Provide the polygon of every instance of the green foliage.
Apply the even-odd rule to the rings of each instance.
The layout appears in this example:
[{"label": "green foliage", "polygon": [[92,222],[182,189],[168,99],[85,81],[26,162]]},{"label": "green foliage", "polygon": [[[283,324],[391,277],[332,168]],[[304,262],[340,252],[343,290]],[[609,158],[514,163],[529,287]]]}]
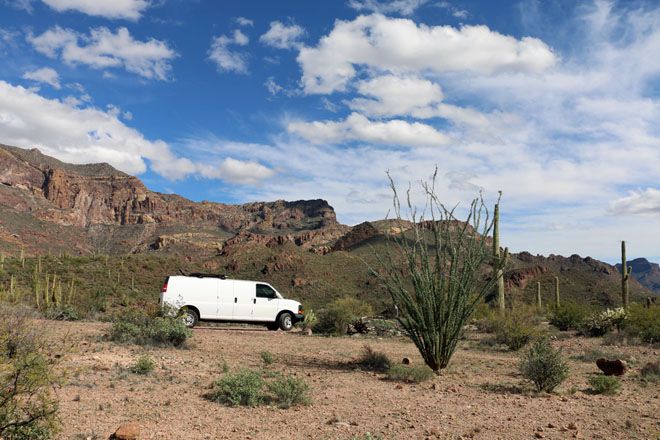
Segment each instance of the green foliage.
[{"label": "green foliage", "polygon": [[44,317],[48,319],[63,321],[75,321],[80,319],[79,315],[77,311],[72,305],[68,304],[64,304],[60,306],[54,306],[45,310],[44,313]]},{"label": "green foliage", "polygon": [[590,388],[590,392],[594,394],[598,394],[613,395],[617,393],[620,388],[620,382],[617,378],[613,376],[599,375],[596,375],[589,377],[588,381]]},{"label": "green foliage", "polygon": [[284,375],[277,378],[267,384],[267,390],[271,393],[271,397],[276,404],[281,408],[287,409],[293,406],[302,405],[308,405],[312,402],[309,393],[309,386],[302,378],[298,378],[292,375]]},{"label": "green foliage", "polygon": [[270,365],[274,363],[274,358],[273,354],[268,351],[261,351],[260,356],[265,365]]},{"label": "green foliage", "polygon": [[[436,372],[447,366],[455,350],[464,326],[477,306],[495,287],[498,277],[483,278],[483,270],[490,265],[494,273],[501,271],[506,260],[507,250],[502,257],[494,259],[487,237],[494,227],[482,198],[473,200],[467,211],[467,218],[464,222],[456,217],[453,209],[447,209],[439,200],[435,192],[436,170],[431,183],[422,183],[425,199],[425,208],[421,217],[412,203],[409,190],[407,194],[408,219],[412,228],[407,232],[390,236],[393,246],[387,248],[385,255],[378,255],[379,268],[373,272],[390,294],[394,303],[400,311],[398,319],[404,329],[415,344],[426,364]],[[398,221],[404,221],[396,188],[390,176],[390,182],[394,195],[394,212]]]},{"label": "green foliage", "polygon": [[654,306],[646,308],[638,304],[631,304],[628,311],[628,318],[626,321],[626,331],[632,336],[638,337],[644,342],[651,344],[656,343],[660,341],[660,307]]},{"label": "green foliage", "polygon": [[147,355],[143,355],[130,367],[130,371],[135,374],[145,375],[150,373],[154,370],[155,366],[155,362],[151,357]]},{"label": "green foliage", "polygon": [[660,381],[660,362],[648,362],[640,371],[640,377],[644,380],[648,382],[656,382]]},{"label": "green foliage", "polygon": [[230,406],[248,406],[252,407],[262,404],[265,398],[264,389],[265,381],[258,372],[247,370],[240,370],[236,372],[227,374],[223,377],[215,382],[212,391],[205,396],[210,400]]},{"label": "green foliage", "polygon": [[589,308],[583,305],[572,303],[564,303],[558,308],[555,307],[552,311],[549,319],[550,323],[561,331],[574,330],[579,330],[583,322],[591,312]]},{"label": "green foliage", "polygon": [[587,336],[595,337],[604,335],[615,328],[621,328],[623,325],[627,317],[626,312],[623,308],[619,308],[615,309],[607,309],[603,311],[594,313],[584,320],[581,326],[581,333]]},{"label": "green foliage", "polygon": [[357,364],[366,369],[373,371],[384,372],[388,370],[392,364],[390,359],[386,353],[373,350],[369,345],[365,345],[362,350],[360,358],[358,359]]},{"label": "green foliage", "polygon": [[387,371],[387,378],[390,380],[414,383],[420,383],[431,379],[436,376],[433,370],[432,370],[426,365],[409,365],[397,364],[390,367]]},{"label": "green foliage", "polygon": [[560,351],[553,348],[547,338],[540,338],[524,353],[520,360],[519,369],[523,377],[533,382],[538,392],[541,391],[551,392],[568,377],[569,368],[562,356]]},{"label": "green foliage", "polygon": [[507,317],[501,321],[495,332],[495,338],[497,343],[505,345],[512,351],[516,351],[522,348],[530,342],[538,333],[536,327],[531,323],[523,319],[514,317]]},{"label": "green foliage", "polygon": [[329,304],[326,308],[321,310],[319,314],[319,319],[317,323],[314,327],[314,331],[321,333],[346,334],[349,324],[364,316],[368,316],[373,314],[373,310],[369,304],[356,298],[350,297],[344,297],[335,300]]},{"label": "green foliage", "polygon": [[181,347],[188,338],[192,336],[192,332],[178,318],[167,316],[155,316],[138,310],[134,310],[117,315],[114,320],[109,335],[110,340],[123,343],[130,343],[140,345],[169,346]]},{"label": "green foliage", "polygon": [[318,320],[318,318],[315,313],[312,309],[307,310],[305,314],[304,318],[302,322],[302,328],[305,329],[313,329],[316,324],[317,324]]},{"label": "green foliage", "polygon": [[1,307],[0,312],[0,437],[7,440],[50,439],[55,431],[58,405],[52,390],[57,381],[49,355],[44,336],[23,311]]}]

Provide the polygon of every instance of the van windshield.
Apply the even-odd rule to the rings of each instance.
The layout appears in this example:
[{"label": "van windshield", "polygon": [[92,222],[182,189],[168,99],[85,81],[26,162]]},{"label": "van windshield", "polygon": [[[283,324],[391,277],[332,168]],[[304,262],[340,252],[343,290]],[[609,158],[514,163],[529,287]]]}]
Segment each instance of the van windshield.
[{"label": "van windshield", "polygon": [[257,284],[256,287],[256,297],[259,298],[277,298],[277,295],[274,289],[267,285],[261,284]]}]

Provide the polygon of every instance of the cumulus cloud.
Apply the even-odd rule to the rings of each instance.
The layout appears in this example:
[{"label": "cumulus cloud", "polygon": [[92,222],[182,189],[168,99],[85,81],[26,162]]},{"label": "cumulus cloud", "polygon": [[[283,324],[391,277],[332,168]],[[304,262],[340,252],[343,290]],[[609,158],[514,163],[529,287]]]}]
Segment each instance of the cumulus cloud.
[{"label": "cumulus cloud", "polygon": [[301,26],[294,24],[286,25],[279,21],[274,21],[270,23],[270,27],[268,31],[260,37],[260,40],[263,44],[280,49],[288,49],[297,48],[301,46],[300,38],[304,35],[305,31]]},{"label": "cumulus cloud", "polygon": [[37,36],[29,35],[28,40],[37,51],[51,58],[59,58],[65,63],[73,65],[82,64],[95,69],[104,70],[110,68],[121,68],[149,79],[166,80],[171,69],[171,62],[178,54],[163,41],[152,39],[145,41],[134,40],[127,28],[122,27],[113,32],[107,28],[101,27],[91,29],[89,35],[81,34],[73,30],[56,26]]},{"label": "cumulus cloud", "polygon": [[114,0],[110,1],[88,0],[41,0],[47,5],[58,12],[75,11],[94,16],[98,16],[113,19],[139,20],[144,10],[150,6],[150,1],[146,0]]},{"label": "cumulus cloud", "polygon": [[251,27],[254,25],[254,21],[245,17],[240,16],[235,18],[235,22],[240,26],[247,27]]},{"label": "cumulus cloud", "polygon": [[610,212],[616,215],[623,215],[628,214],[637,215],[641,214],[660,215],[660,189],[656,188],[648,188],[644,190],[638,190],[630,192],[627,196],[614,200],[610,205]]},{"label": "cumulus cloud", "polygon": [[106,162],[129,174],[141,174],[147,170],[147,159],[153,171],[168,179],[175,180],[191,175],[209,178],[217,178],[241,184],[253,184],[274,175],[274,171],[252,160],[240,160],[229,157],[216,157],[211,160],[207,157],[196,161],[176,155],[166,142],[159,140],[148,140],[137,130],[124,124],[118,117],[127,114],[114,106],[109,106],[106,111],[92,107],[80,107],[64,100],[45,98],[33,91],[0,80],[0,131],[3,135],[2,143],[23,147],[37,147],[45,153],[67,162],[77,163]]},{"label": "cumulus cloud", "polygon": [[60,89],[61,87],[59,80],[59,76],[57,72],[53,68],[45,67],[24,73],[23,78],[26,79],[51,85],[54,89]]},{"label": "cumulus cloud", "polygon": [[348,6],[358,11],[376,12],[383,14],[388,14],[397,13],[406,16],[411,15],[420,7],[429,2],[426,0],[349,0]]},{"label": "cumulus cloud", "polygon": [[231,36],[222,35],[218,36],[213,39],[211,47],[208,52],[209,59],[216,64],[218,71],[223,72],[223,71],[244,74],[248,74],[248,62],[246,54],[232,50],[230,46],[246,46],[249,42],[249,38],[239,30],[235,30]]},{"label": "cumulus cloud", "polygon": [[434,146],[446,144],[448,140],[447,136],[428,125],[416,122],[412,123],[402,120],[390,120],[385,122],[373,121],[358,113],[353,113],[342,121],[334,121],[292,122],[288,124],[287,128],[289,132],[300,136],[313,143],[322,144],[333,144],[353,141],[374,143],[386,145],[416,147],[425,146]]},{"label": "cumulus cloud", "polygon": [[359,67],[366,65],[382,71],[429,71],[438,74],[449,72],[462,72],[480,74],[491,74],[499,72],[541,72],[557,63],[557,57],[547,44],[537,38],[527,37],[519,39],[490,30],[487,26],[465,26],[458,28],[447,26],[427,26],[408,19],[392,18],[377,14],[360,16],[352,21],[337,21],[332,31],[320,40],[316,47],[305,47],[300,50],[298,60],[303,72],[302,83],[306,93],[331,93],[338,90],[344,90],[351,80],[357,75]]}]

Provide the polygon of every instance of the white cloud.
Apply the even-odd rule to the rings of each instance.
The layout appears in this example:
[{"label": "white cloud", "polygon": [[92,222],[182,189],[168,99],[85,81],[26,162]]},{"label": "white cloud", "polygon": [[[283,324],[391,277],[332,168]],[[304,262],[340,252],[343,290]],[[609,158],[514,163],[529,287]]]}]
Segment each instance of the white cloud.
[{"label": "white cloud", "polygon": [[469,12],[467,10],[457,7],[451,3],[447,1],[442,1],[437,4],[437,6],[449,12],[453,17],[461,19],[465,19],[469,16]]},{"label": "white cloud", "polygon": [[163,140],[147,140],[143,134],[120,121],[121,109],[110,105],[106,111],[92,107],[79,107],[82,101],[72,102],[67,100],[47,99],[32,91],[0,80],[0,129],[3,143],[28,148],[36,147],[46,154],[70,163],[106,162],[123,171],[132,174],[140,174],[147,171],[147,159],[153,171],[168,179],[174,180],[193,175],[209,178],[217,178],[243,184],[254,184],[275,174],[273,170],[250,159],[240,160],[218,154],[211,160],[206,156],[197,160],[178,156]]},{"label": "white cloud", "polygon": [[613,214],[620,215],[630,215],[649,214],[659,216],[660,214],[660,189],[654,188],[646,188],[648,189],[632,191],[626,196],[613,201],[610,205],[610,210]]},{"label": "white cloud", "polygon": [[239,30],[235,30],[231,37],[224,35],[219,36],[214,38],[211,47],[208,52],[209,59],[215,63],[219,71],[236,72],[234,73],[248,74],[248,63],[246,54],[231,50],[229,46],[246,46],[249,42],[249,38]]},{"label": "white cloud", "polygon": [[303,122],[298,121],[289,123],[287,127],[289,132],[300,136],[313,143],[320,144],[334,144],[355,141],[387,145],[414,147],[443,145],[449,141],[447,136],[428,125],[416,122],[412,123],[402,120],[390,120],[386,122],[372,121],[358,113],[353,113],[342,121],[325,121]]},{"label": "white cloud", "polygon": [[254,21],[250,19],[243,17],[236,17],[235,19],[236,23],[240,26],[247,27],[251,27],[254,25]]},{"label": "white cloud", "polygon": [[450,26],[433,26],[419,25],[409,19],[397,19],[376,14],[368,16],[360,16],[352,21],[337,21],[332,31],[320,40],[316,47],[305,47],[300,50],[298,61],[303,71],[302,82],[306,93],[331,93],[338,90],[344,90],[349,82],[357,75],[357,67],[366,66],[383,71],[428,71],[438,74],[449,72],[463,72],[477,74],[491,74],[499,72],[541,72],[557,63],[557,57],[543,41],[530,37],[518,39],[495,32],[484,26],[464,26],[458,29]]},{"label": "white cloud", "polygon": [[23,10],[31,14],[33,11],[32,0],[4,0],[4,3],[16,9]]},{"label": "white cloud", "polygon": [[264,85],[272,96],[276,95],[284,90],[284,88],[277,83],[274,78],[275,77],[268,77]]},{"label": "white cloud", "polygon": [[54,89],[60,89],[61,87],[59,80],[59,75],[53,68],[45,67],[33,71],[29,71],[24,74],[22,78],[51,85]]},{"label": "white cloud", "polygon": [[80,34],[75,31],[56,26],[37,36],[29,35],[28,40],[38,52],[52,58],[58,58],[70,65],[83,64],[95,69],[121,68],[149,79],[166,80],[171,69],[171,61],[178,55],[163,41],[152,39],[143,42],[134,40],[127,28],[122,27],[117,29],[115,33],[104,27],[95,28],[91,29],[89,35]]},{"label": "white cloud", "polygon": [[281,49],[288,49],[297,48],[301,46],[300,38],[306,33],[303,28],[296,24],[286,25],[278,21],[274,21],[270,23],[270,27],[268,31],[260,37],[260,41],[266,45]]},{"label": "white cloud", "polygon": [[41,0],[47,5],[58,12],[75,11],[94,16],[98,16],[113,19],[119,19],[138,20],[142,14],[150,5],[150,1],[146,0],[113,0],[109,1],[97,0]]},{"label": "white cloud", "polygon": [[348,6],[358,11],[376,12],[382,14],[388,14],[397,13],[406,16],[411,15],[420,7],[429,2],[426,0],[349,0]]}]

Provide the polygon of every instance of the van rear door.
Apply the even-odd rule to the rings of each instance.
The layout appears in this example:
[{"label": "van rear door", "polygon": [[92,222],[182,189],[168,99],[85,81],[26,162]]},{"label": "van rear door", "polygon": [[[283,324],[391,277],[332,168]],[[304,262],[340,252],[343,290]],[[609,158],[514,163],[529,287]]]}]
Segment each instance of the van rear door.
[{"label": "van rear door", "polygon": [[176,277],[178,282],[174,284],[176,289],[175,296],[180,293],[182,301],[185,305],[192,305],[199,309],[200,319],[215,319],[217,315],[218,299],[218,280],[214,278],[180,277]]}]

